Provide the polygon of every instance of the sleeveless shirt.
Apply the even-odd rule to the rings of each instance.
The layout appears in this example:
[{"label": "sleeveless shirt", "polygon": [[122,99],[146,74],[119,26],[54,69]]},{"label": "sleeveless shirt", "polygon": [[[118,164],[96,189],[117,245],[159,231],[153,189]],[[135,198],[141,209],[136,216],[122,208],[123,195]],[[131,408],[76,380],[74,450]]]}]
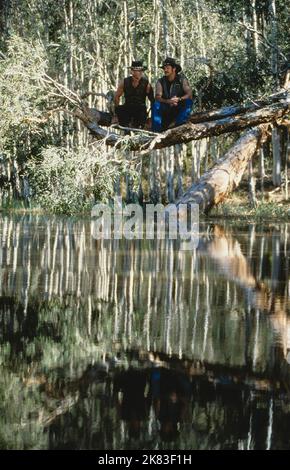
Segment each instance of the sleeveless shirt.
[{"label": "sleeveless shirt", "polygon": [[146,90],[149,82],[147,78],[143,77],[142,76],[140,80],[137,87],[133,87],[132,82],[132,78],[131,76],[124,79],[124,88],[125,104],[132,105],[145,105],[147,93]]},{"label": "sleeveless shirt", "polygon": [[173,81],[171,83],[164,75],[159,81],[162,87],[162,98],[166,99],[170,99],[174,96],[181,97],[184,95],[183,82],[184,81],[183,77],[177,75]]}]

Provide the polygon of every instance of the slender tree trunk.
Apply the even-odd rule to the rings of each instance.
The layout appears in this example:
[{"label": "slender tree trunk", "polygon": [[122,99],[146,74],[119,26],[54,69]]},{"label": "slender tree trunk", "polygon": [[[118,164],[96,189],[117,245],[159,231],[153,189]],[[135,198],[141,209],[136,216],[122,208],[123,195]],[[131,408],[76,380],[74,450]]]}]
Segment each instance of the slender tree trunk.
[{"label": "slender tree trunk", "polygon": [[183,192],[182,187],[182,156],[183,150],[181,146],[180,145],[176,145],[175,147],[174,145],[174,153],[176,170],[177,176],[176,193],[176,197],[180,198]]},{"label": "slender tree trunk", "polygon": [[170,203],[174,202],[175,198],[174,186],[173,181],[174,183],[174,149],[173,147],[165,150],[167,159],[166,161],[167,165],[166,174],[167,172],[167,178],[166,176],[167,184],[167,198],[169,202]]},{"label": "slender tree trunk", "polygon": [[126,70],[128,69],[130,60],[130,43],[128,15],[128,5],[127,0],[123,0],[123,8],[124,28],[124,65]]},{"label": "slender tree trunk", "polygon": [[251,206],[254,208],[257,206],[256,191],[255,189],[256,183],[253,171],[253,159],[252,157],[249,161],[248,167],[249,177],[249,198]]},{"label": "slender tree trunk", "polygon": [[204,41],[203,29],[202,20],[199,2],[200,1],[196,0],[196,7],[197,19],[199,35],[200,51],[202,57],[206,57],[206,53]]},{"label": "slender tree trunk", "polygon": [[281,136],[278,128],[275,126],[272,131],[272,143],[273,159],[273,163],[272,180],[275,187],[281,186]]},{"label": "slender tree trunk", "polygon": [[254,49],[256,58],[257,58],[259,53],[258,44],[258,36],[257,32],[258,28],[257,16],[256,7],[256,0],[251,0],[252,14],[252,19],[253,29],[255,30],[253,33],[253,37]]},{"label": "slender tree trunk", "polygon": [[180,64],[182,68],[184,68],[185,60],[185,50],[184,43],[185,29],[184,25],[186,24],[186,20],[184,15],[183,8],[181,8],[181,12],[180,13],[181,17],[179,34],[180,50]]},{"label": "slender tree trunk", "polygon": [[160,186],[160,151],[156,150],[154,150],[151,154],[150,158],[149,167],[149,200],[156,204],[157,203],[161,201]]},{"label": "slender tree trunk", "polygon": [[262,145],[259,152],[259,167],[260,179],[261,189],[262,201],[264,201],[264,181],[265,175],[264,156],[264,146]]},{"label": "slender tree trunk", "polygon": [[289,183],[289,176],[288,174],[289,170],[290,152],[290,133],[288,127],[287,130],[287,144],[286,149],[285,168],[285,200],[288,201],[289,195],[288,185]]},{"label": "slender tree trunk", "polygon": [[269,12],[271,20],[271,32],[270,36],[271,42],[272,43],[274,47],[272,47],[271,54],[272,73],[273,75],[276,88],[280,87],[279,86],[279,82],[278,73],[279,69],[278,52],[277,53],[278,45],[278,29],[277,25],[276,6],[276,0],[269,0]]},{"label": "slender tree trunk", "polygon": [[245,25],[244,30],[244,35],[246,54],[249,56],[251,56],[252,52],[252,47],[251,32],[247,29],[248,19],[247,15],[244,8],[243,9],[243,24]]},{"label": "slender tree trunk", "polygon": [[218,149],[218,145],[216,137],[211,137],[209,140],[210,151],[211,161],[214,163],[216,163],[219,158]]},{"label": "slender tree trunk", "polygon": [[196,147],[198,142],[194,141],[192,141],[191,144],[192,163],[191,175],[191,179],[193,183],[197,181],[198,177],[197,176],[197,149]]},{"label": "slender tree trunk", "polygon": [[133,42],[133,57],[136,61],[137,57],[137,33],[138,15],[138,5],[137,0],[134,0],[134,23]]},{"label": "slender tree trunk", "polygon": [[169,44],[168,27],[167,8],[167,0],[160,0],[160,8],[162,16],[163,34],[163,45],[164,53],[167,57],[169,54]]},{"label": "slender tree trunk", "polygon": [[140,166],[139,171],[139,175],[138,192],[137,196],[138,198],[139,204],[141,204],[142,206],[143,202],[144,194],[142,185],[143,177],[143,159],[141,158]]},{"label": "slender tree trunk", "polygon": [[70,80],[70,85],[73,90],[74,88],[74,82],[75,84],[74,75],[74,35],[73,37],[74,31],[74,16],[73,1],[71,0],[69,2],[69,47],[70,51],[69,56],[69,60]]},{"label": "slender tree trunk", "polygon": [[154,0],[154,49],[153,53],[154,59],[154,75],[156,76],[158,75],[159,59],[158,51],[159,51],[160,30],[160,20],[158,4],[159,0]]}]

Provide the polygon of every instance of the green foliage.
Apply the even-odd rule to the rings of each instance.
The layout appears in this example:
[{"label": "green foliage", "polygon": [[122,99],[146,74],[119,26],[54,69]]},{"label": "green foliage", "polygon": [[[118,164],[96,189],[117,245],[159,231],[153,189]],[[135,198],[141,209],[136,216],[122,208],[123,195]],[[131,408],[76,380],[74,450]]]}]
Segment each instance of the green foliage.
[{"label": "green foliage", "polygon": [[[164,0],[160,9],[160,2],[151,0],[140,2],[129,0],[125,2],[97,0],[66,0],[62,2],[35,0],[4,0],[4,6],[0,13],[0,23],[3,27],[0,60],[0,152],[17,161],[21,170],[22,164],[36,158],[40,169],[47,175],[49,160],[57,160],[66,146],[73,155],[82,154],[83,148],[76,149],[76,143],[88,144],[88,135],[69,113],[52,113],[48,119],[47,109],[59,108],[71,111],[71,104],[63,96],[60,90],[54,89],[45,80],[46,73],[58,82],[79,95],[90,91],[96,94],[115,89],[118,81],[128,73],[127,66],[133,58],[143,59],[148,67],[147,74],[153,85],[162,73],[159,67],[166,54],[175,57],[182,62],[183,69],[194,91],[195,103],[194,109],[216,107],[253,100],[272,92],[279,84],[273,65],[273,56],[277,58],[277,66],[280,76],[290,52],[289,14],[290,6],[285,0],[275,0],[276,14],[275,19],[268,0],[255,1],[205,0]],[[85,189],[81,183],[74,187],[74,192],[82,191],[79,195],[73,195],[73,180],[77,165],[74,158],[66,158],[66,183],[72,185],[66,196],[64,189],[57,185],[58,191],[52,186],[54,196],[48,198],[44,182],[42,190],[34,181],[34,193],[41,204],[52,210],[76,211],[86,208],[89,201],[111,192],[101,181],[100,189]],[[101,109],[106,106],[100,97],[91,94],[88,99],[89,105]],[[41,168],[40,158],[45,159]],[[252,30],[257,27],[257,36]],[[64,165],[60,165],[64,174]],[[54,147],[56,154],[53,158]]]},{"label": "green foliage", "polygon": [[289,209],[289,205],[282,205],[272,201],[265,201],[259,202],[256,208],[252,208],[250,204],[237,202],[233,201],[224,202],[219,205],[212,210],[211,215],[221,217],[238,218],[252,220],[259,222],[267,220],[279,220],[283,221],[289,217],[290,213]]},{"label": "green foliage", "polygon": [[7,44],[7,52],[6,57],[0,60],[0,93],[1,97],[0,118],[0,151],[12,152],[13,147],[23,147],[30,135],[41,133],[41,119],[47,96],[42,82],[42,78],[46,70],[46,54],[41,44],[36,42],[32,45],[29,41],[24,40],[16,36],[12,36]]},{"label": "green foliage", "polygon": [[112,159],[112,154],[108,153],[102,145],[95,148],[89,147],[80,147],[70,150],[64,148],[50,147],[43,150],[38,160],[34,159],[27,163],[27,169],[33,192],[33,196],[37,203],[46,210],[51,212],[58,213],[72,214],[91,209],[92,205],[97,201],[103,201],[113,194],[113,187],[116,177],[120,175],[126,165]]}]

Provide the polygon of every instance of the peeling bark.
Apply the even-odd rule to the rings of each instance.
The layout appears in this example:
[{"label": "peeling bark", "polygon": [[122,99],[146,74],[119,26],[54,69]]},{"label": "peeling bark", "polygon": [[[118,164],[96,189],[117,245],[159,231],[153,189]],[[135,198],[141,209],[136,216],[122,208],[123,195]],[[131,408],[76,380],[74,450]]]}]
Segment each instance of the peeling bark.
[{"label": "peeling bark", "polygon": [[142,134],[142,129],[140,135],[127,136],[126,138],[115,133],[110,130],[107,131],[99,126],[110,119],[110,114],[87,108],[75,111],[75,116],[82,120],[84,124],[97,139],[106,139],[106,144],[119,147],[125,144],[127,149],[134,151],[140,150],[146,153],[154,149],[159,149],[177,144],[189,142],[193,140],[198,140],[207,137],[220,135],[226,133],[238,131],[264,123],[280,120],[289,112],[290,106],[290,102],[286,100],[281,101],[254,111],[227,117],[211,121],[196,123],[188,122],[178,127],[166,131],[155,136]]},{"label": "peeling bark", "polygon": [[[282,91],[266,98],[262,99],[256,100],[248,104],[240,105],[233,105],[224,107],[214,110],[202,111],[191,114],[189,121],[193,123],[197,123],[207,121],[211,121],[241,114],[248,112],[252,112],[267,106],[283,100],[287,99],[287,91],[283,89]],[[285,78],[285,89],[289,86]]]},{"label": "peeling bark", "polygon": [[176,203],[177,205],[194,203],[199,205],[201,211],[207,213],[212,207],[217,204],[227,197],[239,184],[250,159],[254,156],[261,144],[269,126],[264,124],[252,129],[243,135],[237,142],[225,155],[225,156],[216,163],[213,168],[204,174],[199,181],[191,186]]},{"label": "peeling bark", "polygon": [[264,107],[254,112],[251,112],[210,122],[206,122],[195,124],[188,122],[181,126],[168,130],[154,138],[151,143],[145,146],[150,149],[155,148],[161,148],[179,143],[186,143],[193,140],[196,140],[211,136],[215,136],[230,132],[238,131],[264,123],[275,121],[283,117],[290,110],[290,102],[284,101],[283,102]]}]

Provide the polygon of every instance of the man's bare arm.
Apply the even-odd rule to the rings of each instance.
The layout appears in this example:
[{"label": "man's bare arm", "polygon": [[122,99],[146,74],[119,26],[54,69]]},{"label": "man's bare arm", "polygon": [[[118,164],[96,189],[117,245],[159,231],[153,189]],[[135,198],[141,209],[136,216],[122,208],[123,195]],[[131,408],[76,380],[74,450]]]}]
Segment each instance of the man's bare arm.
[{"label": "man's bare arm", "polygon": [[180,101],[183,101],[187,99],[192,99],[192,91],[187,80],[188,79],[184,79],[183,84],[183,90],[185,94],[180,98]]},{"label": "man's bare arm", "polygon": [[124,94],[124,82],[123,80],[119,83],[114,99],[115,106],[118,106],[120,101],[121,96]]},{"label": "man's bare arm", "polygon": [[153,89],[150,83],[149,82],[146,89],[146,93],[148,98],[151,103],[152,105],[154,101],[154,94]]},{"label": "man's bare arm", "polygon": [[163,103],[171,104],[172,102],[172,100],[170,99],[166,99],[162,98],[162,86],[159,80],[158,82],[157,80],[156,89],[155,99],[160,102]]}]

